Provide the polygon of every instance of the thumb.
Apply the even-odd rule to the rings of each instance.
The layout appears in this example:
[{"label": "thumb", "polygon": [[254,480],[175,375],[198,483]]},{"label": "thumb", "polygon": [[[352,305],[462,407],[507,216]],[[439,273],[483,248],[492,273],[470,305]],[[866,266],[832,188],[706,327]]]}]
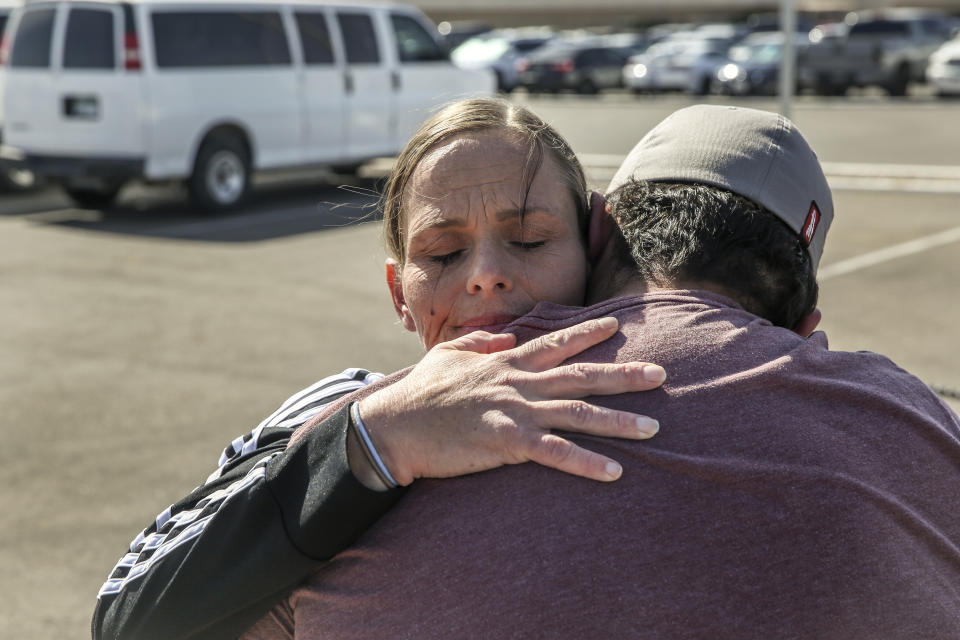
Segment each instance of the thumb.
[{"label": "thumb", "polygon": [[484,354],[500,352],[514,347],[516,343],[516,335],[509,333],[493,334],[483,331],[476,331],[436,346],[436,348],[461,351],[467,351]]}]

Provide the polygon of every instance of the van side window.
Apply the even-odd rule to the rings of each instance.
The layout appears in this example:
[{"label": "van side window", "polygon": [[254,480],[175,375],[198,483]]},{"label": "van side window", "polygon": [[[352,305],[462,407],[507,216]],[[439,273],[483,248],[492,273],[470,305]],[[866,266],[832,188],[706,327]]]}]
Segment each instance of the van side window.
[{"label": "van side window", "polygon": [[347,62],[353,64],[375,64],[381,61],[376,37],[371,18],[368,14],[360,13],[338,13],[337,17],[346,51]]},{"label": "van side window", "polygon": [[77,69],[111,69],[115,68],[114,16],[112,11],[80,8],[70,8],[64,47],[63,67]]},{"label": "van side window", "polygon": [[398,14],[390,14],[398,51],[398,57],[401,62],[435,61],[447,59],[447,55],[435,40],[424,28],[419,22],[409,16]]},{"label": "van side window", "polygon": [[296,12],[295,16],[301,40],[305,64],[333,64],[333,54],[325,16],[321,13],[304,13]]},{"label": "van side window", "polygon": [[51,46],[55,9],[26,10],[21,17],[14,39],[10,61],[11,67],[24,67],[45,68],[50,66]]},{"label": "van side window", "polygon": [[152,13],[156,61],[159,68],[255,66],[262,65],[291,65],[290,50],[279,12],[177,11]]}]

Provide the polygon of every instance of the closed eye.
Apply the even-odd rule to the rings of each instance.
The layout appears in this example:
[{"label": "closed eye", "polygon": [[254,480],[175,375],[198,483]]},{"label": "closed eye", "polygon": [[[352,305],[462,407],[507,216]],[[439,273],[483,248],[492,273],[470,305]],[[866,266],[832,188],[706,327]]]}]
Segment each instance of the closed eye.
[{"label": "closed eye", "polygon": [[462,254],[463,250],[457,250],[446,254],[430,256],[429,259],[434,262],[438,263],[444,266],[451,264],[455,260]]},{"label": "closed eye", "polygon": [[520,242],[518,241],[510,243],[514,246],[524,250],[529,250],[539,248],[545,245],[547,241],[527,242]]}]

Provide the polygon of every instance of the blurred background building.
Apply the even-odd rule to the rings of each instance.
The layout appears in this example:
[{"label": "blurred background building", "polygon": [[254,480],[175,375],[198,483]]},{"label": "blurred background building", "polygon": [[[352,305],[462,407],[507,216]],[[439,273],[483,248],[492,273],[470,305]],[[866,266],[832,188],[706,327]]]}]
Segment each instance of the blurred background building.
[{"label": "blurred background building", "polygon": [[[552,0],[548,3],[541,0],[412,0],[414,4],[436,21],[472,20],[483,21],[493,26],[513,26],[535,24],[549,24],[559,27],[576,27],[602,25],[643,26],[670,20],[698,21],[703,20],[739,20],[752,13],[776,11],[780,5],[777,0],[647,0]],[[892,0],[796,0],[797,8],[802,11],[819,12],[843,12],[862,9],[904,6],[920,6],[960,12],[960,0],[924,0],[914,3]]]}]

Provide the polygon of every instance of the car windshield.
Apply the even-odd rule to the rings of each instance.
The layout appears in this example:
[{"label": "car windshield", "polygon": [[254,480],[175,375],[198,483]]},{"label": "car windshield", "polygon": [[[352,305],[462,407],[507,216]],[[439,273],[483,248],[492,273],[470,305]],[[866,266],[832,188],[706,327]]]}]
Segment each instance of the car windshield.
[{"label": "car windshield", "polygon": [[497,60],[510,49],[510,43],[504,38],[488,38],[480,37],[469,39],[452,51],[451,58],[455,63],[472,62],[483,62]]},{"label": "car windshield", "polygon": [[576,53],[576,49],[567,44],[547,45],[534,51],[528,58],[531,62],[541,61],[539,62],[570,58]]},{"label": "car windshield", "polygon": [[764,44],[744,45],[736,46],[730,49],[729,55],[730,59],[736,62],[744,62],[748,61],[765,63],[770,62],[777,62],[780,58],[780,45],[775,43],[762,43]]}]

